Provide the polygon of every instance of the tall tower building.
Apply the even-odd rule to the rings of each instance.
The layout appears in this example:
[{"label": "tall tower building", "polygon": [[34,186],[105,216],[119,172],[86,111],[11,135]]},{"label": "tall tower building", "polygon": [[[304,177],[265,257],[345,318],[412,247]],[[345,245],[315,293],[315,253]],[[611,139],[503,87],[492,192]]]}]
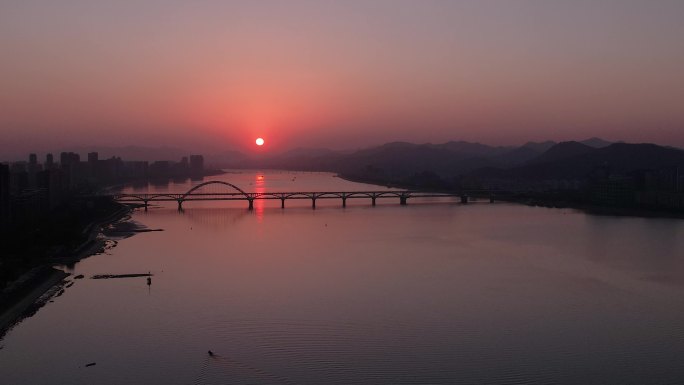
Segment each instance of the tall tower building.
[{"label": "tall tower building", "polygon": [[195,175],[199,175],[203,174],[204,166],[204,159],[202,155],[191,155],[189,159],[190,161],[190,167],[191,173]]},{"label": "tall tower building", "polygon": [[37,161],[37,156],[34,152],[29,155],[28,171],[28,175],[29,187],[32,188],[36,188],[36,175],[39,170],[38,164]]}]

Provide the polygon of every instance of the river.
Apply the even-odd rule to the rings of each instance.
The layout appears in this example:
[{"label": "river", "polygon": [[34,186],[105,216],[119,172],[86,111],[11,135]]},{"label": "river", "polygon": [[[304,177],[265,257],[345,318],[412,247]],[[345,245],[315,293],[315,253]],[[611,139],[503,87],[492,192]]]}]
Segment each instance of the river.
[{"label": "river", "polygon": [[[0,342],[0,376],[2,384],[549,384],[673,384],[684,380],[684,221],[672,219],[596,216],[569,209],[552,209],[505,203],[476,202],[470,205],[442,198],[399,205],[398,199],[379,200],[374,208],[367,199],[350,201],[343,210],[340,200],[319,201],[314,211],[309,201],[288,201],[284,210],[278,201],[256,201],[254,211],[248,211],[246,202],[186,202],[181,213],[174,202],[135,211],[131,219],[155,231],[118,239],[115,247],[77,263],[68,272],[86,276],[12,330]],[[350,182],[326,173],[240,171],[207,179],[228,181],[248,191],[375,190],[387,188]],[[199,181],[128,187],[127,192],[163,191],[184,192]],[[95,274],[149,273],[154,274],[148,287],[146,278],[90,279]]]}]

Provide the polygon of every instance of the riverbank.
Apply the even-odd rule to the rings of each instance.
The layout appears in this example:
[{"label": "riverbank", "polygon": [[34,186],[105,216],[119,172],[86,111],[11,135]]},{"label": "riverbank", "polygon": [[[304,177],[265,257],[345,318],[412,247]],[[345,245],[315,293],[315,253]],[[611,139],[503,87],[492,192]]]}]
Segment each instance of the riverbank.
[{"label": "riverbank", "polygon": [[684,212],[651,209],[645,208],[630,208],[594,205],[582,203],[561,201],[551,201],[535,199],[512,199],[507,201],[523,204],[530,206],[535,206],[551,208],[568,208],[581,211],[591,215],[608,216],[632,217],[649,218],[663,218],[684,219]]},{"label": "riverbank", "polygon": [[70,274],[46,265],[26,273],[18,281],[15,287],[10,288],[8,295],[13,300],[9,306],[0,313],[0,341],[7,332],[24,319],[31,316],[39,309],[46,304],[53,295],[57,293],[64,282],[64,280]]},{"label": "riverbank", "polygon": [[[658,208],[644,207],[631,207],[605,206],[583,202],[578,202],[560,199],[552,199],[547,197],[542,194],[537,195],[523,194],[499,194],[495,200],[534,206],[538,206],[552,208],[569,208],[582,211],[586,213],[594,215],[615,216],[624,216],[650,218],[669,218],[684,219],[684,212]],[[338,177],[347,181],[380,185],[390,188],[396,188],[412,190],[430,190],[429,186],[418,186],[395,183],[388,183],[383,181],[366,178],[357,178],[346,175],[338,174]]]},{"label": "riverbank", "polygon": [[[105,241],[98,238],[104,228],[112,224],[126,219],[130,211],[128,207],[111,201],[114,210],[96,218],[83,227],[79,233],[82,241],[69,250],[61,250],[55,254],[43,256],[41,264],[27,271],[5,286],[0,293],[0,340],[15,325],[25,318],[32,315],[50,300],[57,293],[69,274],[54,267],[56,265],[70,265],[102,251],[105,246]],[[64,243],[72,243],[71,240]]]}]

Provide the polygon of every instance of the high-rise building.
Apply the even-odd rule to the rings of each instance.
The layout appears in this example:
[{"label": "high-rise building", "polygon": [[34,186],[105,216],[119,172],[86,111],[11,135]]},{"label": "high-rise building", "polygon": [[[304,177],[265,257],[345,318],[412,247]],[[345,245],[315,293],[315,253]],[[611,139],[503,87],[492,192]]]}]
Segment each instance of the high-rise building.
[{"label": "high-rise building", "polygon": [[64,192],[63,190],[64,184],[62,177],[64,173],[62,170],[51,168],[42,171],[37,174],[37,187],[46,191],[47,195],[47,208],[51,210],[58,206],[61,202]]},{"label": "high-rise building", "polygon": [[80,157],[78,154],[71,152],[62,152],[60,156],[60,166],[64,169],[69,169],[69,168],[71,164],[80,162]]},{"label": "high-rise building", "polygon": [[46,156],[45,169],[52,169],[54,166],[54,159],[53,154],[49,153]]},{"label": "high-rise building", "polygon": [[80,163],[80,155],[72,152],[62,152],[60,155],[60,167],[64,172],[64,185],[70,189],[81,184],[82,176],[86,174],[81,170]]},{"label": "high-rise building", "polygon": [[97,184],[97,179],[104,179],[108,176],[102,175],[105,171],[105,165],[99,163],[99,156],[98,152],[89,152],[87,155],[87,175],[89,179],[89,184]]},{"label": "high-rise building", "polygon": [[31,188],[35,188],[36,186],[36,175],[39,170],[38,164],[37,161],[37,156],[34,152],[29,155],[29,161],[27,170],[28,172],[29,187]]},{"label": "high-rise building", "polygon": [[149,162],[145,161],[128,161],[123,163],[123,173],[125,177],[130,178],[139,179],[146,178],[148,175]]},{"label": "high-rise building", "polygon": [[167,161],[156,161],[149,165],[149,173],[153,178],[166,177],[170,176],[171,168],[171,162]]},{"label": "high-rise building", "polygon": [[196,175],[200,175],[203,173],[204,167],[204,159],[202,155],[191,155],[189,159],[190,159],[190,170],[192,174]]}]

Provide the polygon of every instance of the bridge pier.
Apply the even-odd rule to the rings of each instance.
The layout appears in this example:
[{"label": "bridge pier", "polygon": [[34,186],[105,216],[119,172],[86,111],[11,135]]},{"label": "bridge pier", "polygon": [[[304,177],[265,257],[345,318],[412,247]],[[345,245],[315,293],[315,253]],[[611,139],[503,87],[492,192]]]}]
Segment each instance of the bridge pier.
[{"label": "bridge pier", "polygon": [[316,198],[312,198],[312,209],[316,209]]},{"label": "bridge pier", "polygon": [[248,198],[248,210],[253,210],[254,206],[253,208],[253,203],[254,199],[252,198]]},{"label": "bridge pier", "polygon": [[400,196],[400,205],[407,205],[407,197],[403,196]]},{"label": "bridge pier", "polygon": [[176,201],[178,202],[178,211],[182,211],[183,210],[182,206],[182,202],[184,201],[181,200]]},{"label": "bridge pier", "polygon": [[342,199],[342,207],[345,208],[346,208],[346,200],[347,198],[343,196]]},{"label": "bridge pier", "polygon": [[372,202],[372,206],[376,206],[376,198],[374,195],[372,198],[371,196]]},{"label": "bridge pier", "polygon": [[285,207],[285,198],[280,198],[281,202],[281,209],[284,209]]},{"label": "bridge pier", "polygon": [[144,200],[144,211],[148,211],[148,201],[146,200]]},{"label": "bridge pier", "polygon": [[468,202],[468,196],[464,194],[465,195],[461,195],[460,198],[462,204],[467,204]]}]

